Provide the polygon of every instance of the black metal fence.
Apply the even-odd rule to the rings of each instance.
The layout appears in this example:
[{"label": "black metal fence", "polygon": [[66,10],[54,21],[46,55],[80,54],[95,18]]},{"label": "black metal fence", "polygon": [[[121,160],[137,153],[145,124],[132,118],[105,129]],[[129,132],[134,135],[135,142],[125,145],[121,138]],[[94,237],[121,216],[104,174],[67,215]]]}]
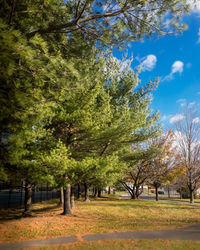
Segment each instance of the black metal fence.
[{"label": "black metal fence", "polygon": [[[24,205],[25,192],[23,183],[22,182],[21,186],[17,186],[13,187],[11,184],[1,181],[0,182],[0,209],[6,209],[10,208],[23,207]],[[34,186],[32,190],[32,202],[35,203],[60,197],[60,191],[57,190],[53,187],[48,186],[48,184],[37,184],[39,185]]]}]

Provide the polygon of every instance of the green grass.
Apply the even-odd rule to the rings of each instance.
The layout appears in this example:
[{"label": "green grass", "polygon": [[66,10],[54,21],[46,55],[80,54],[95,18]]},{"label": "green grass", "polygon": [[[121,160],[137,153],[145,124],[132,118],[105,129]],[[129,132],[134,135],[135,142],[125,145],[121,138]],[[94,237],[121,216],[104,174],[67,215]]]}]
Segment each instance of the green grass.
[{"label": "green grass", "polygon": [[[188,202],[186,203],[190,202],[190,199],[189,198],[185,199],[186,198],[182,199],[175,197],[169,197],[171,198],[165,197],[161,197],[164,199],[168,200],[172,200],[184,202]],[[194,204],[199,203],[200,203],[200,199],[194,199]]]},{"label": "green grass", "polygon": [[73,210],[73,216],[70,217],[61,215],[62,209],[58,206],[55,200],[34,205],[33,217],[29,218],[22,218],[21,216],[22,210],[4,210],[0,211],[0,242],[8,242],[47,238],[60,236],[75,235],[81,235],[91,233],[114,232],[118,231],[141,230],[153,230],[175,228],[200,223],[200,206],[190,206],[178,203],[162,202],[139,200],[123,200],[115,199],[114,195],[109,198],[107,197],[99,199],[93,200],[89,203],[85,203],[81,201],[76,201],[76,206]]}]

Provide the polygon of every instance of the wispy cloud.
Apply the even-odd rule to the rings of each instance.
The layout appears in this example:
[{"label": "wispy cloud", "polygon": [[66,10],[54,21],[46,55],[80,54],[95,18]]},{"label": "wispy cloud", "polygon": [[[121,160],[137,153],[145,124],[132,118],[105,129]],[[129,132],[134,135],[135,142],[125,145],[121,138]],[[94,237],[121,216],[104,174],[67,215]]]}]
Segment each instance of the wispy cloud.
[{"label": "wispy cloud", "polygon": [[185,106],[186,104],[186,99],[182,98],[183,99],[179,99],[175,102],[178,103],[179,103],[181,107]]},{"label": "wispy cloud", "polygon": [[198,0],[189,0],[187,1],[190,6],[191,11],[196,13],[200,13],[200,1]]},{"label": "wispy cloud", "polygon": [[192,67],[192,64],[191,63],[187,63],[186,66],[187,70],[188,69]]},{"label": "wispy cloud", "polygon": [[189,109],[190,108],[194,107],[196,103],[194,102],[190,102],[188,105]]},{"label": "wispy cloud", "polygon": [[172,124],[184,119],[184,115],[180,114],[177,114],[175,115],[171,118],[169,122]]},{"label": "wispy cloud", "polygon": [[200,118],[198,117],[197,117],[193,119],[193,123],[200,123]]},{"label": "wispy cloud", "polygon": [[197,43],[200,43],[200,29],[199,27],[198,34],[198,38]]},{"label": "wispy cloud", "polygon": [[157,57],[155,55],[151,54],[147,56],[146,56],[142,63],[141,64],[141,71],[151,71],[155,68],[157,61]]},{"label": "wispy cloud", "polygon": [[163,121],[167,120],[167,116],[165,115],[163,115],[160,120]]},{"label": "wispy cloud", "polygon": [[178,60],[179,61],[175,61],[172,65],[171,71],[169,75],[165,76],[162,80],[163,81],[167,81],[165,80],[169,81],[173,79],[174,78],[174,74],[178,73],[181,74],[183,72],[184,64],[183,62]]},{"label": "wispy cloud", "polygon": [[186,99],[182,98],[180,99],[179,99],[175,102],[177,103],[181,103],[186,102]]}]

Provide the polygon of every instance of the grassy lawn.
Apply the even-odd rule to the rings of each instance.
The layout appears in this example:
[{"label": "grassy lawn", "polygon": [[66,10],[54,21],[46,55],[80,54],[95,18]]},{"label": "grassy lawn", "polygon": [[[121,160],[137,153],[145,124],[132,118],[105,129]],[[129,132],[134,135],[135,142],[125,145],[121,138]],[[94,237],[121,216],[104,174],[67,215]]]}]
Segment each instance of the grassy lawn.
[{"label": "grassy lawn", "polygon": [[[187,199],[181,199],[176,197],[172,197],[168,198],[167,196],[165,197],[160,197],[167,200],[172,200],[176,201],[187,202],[187,203],[191,201],[190,200],[189,198]],[[194,204],[199,203],[200,203],[200,199],[194,199]]]},{"label": "grassy lawn", "polygon": [[[125,239],[127,240],[110,240],[91,242],[87,242],[71,244],[64,246],[62,246],[54,247],[52,248],[58,250],[66,250],[70,249],[75,250],[103,250],[101,249],[108,250],[139,250],[160,250],[158,249],[167,250],[199,250],[200,248],[200,242],[184,241],[180,241],[158,240],[131,240]],[[50,250],[52,247],[44,247],[40,248],[36,249],[43,250]]]},{"label": "grassy lawn", "polygon": [[0,242],[6,242],[21,241],[35,239],[49,238],[59,236],[75,235],[80,236],[84,234],[119,231],[138,230],[148,230],[169,229],[200,223],[200,206],[191,207],[183,204],[175,203],[150,201],[140,200],[136,201],[132,200],[121,200],[113,198],[100,198],[102,199],[93,200],[89,203],[85,203],[81,201],[76,201],[76,206],[73,210],[73,216],[65,216],[61,215],[62,209],[57,205],[56,200],[35,204],[34,207],[33,217],[29,218],[22,218],[20,210],[0,210]]}]

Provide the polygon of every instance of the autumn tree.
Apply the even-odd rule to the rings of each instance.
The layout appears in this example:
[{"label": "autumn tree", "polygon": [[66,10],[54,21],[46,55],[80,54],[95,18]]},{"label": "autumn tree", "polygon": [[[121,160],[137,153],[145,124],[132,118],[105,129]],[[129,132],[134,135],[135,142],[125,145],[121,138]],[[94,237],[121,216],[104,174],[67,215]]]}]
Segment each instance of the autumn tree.
[{"label": "autumn tree", "polygon": [[181,190],[181,189],[184,185],[184,179],[182,177],[184,176],[185,172],[185,170],[181,165],[180,157],[177,154],[176,156],[176,161],[174,161],[173,169],[170,171],[166,177],[165,183],[164,183],[167,187],[168,194],[168,198],[170,198],[170,190],[171,188],[175,188]]},{"label": "autumn tree", "polygon": [[166,181],[168,177],[172,172],[174,170],[178,155],[176,155],[176,152],[174,146],[174,136],[171,130],[168,132],[164,133],[160,136],[152,140],[153,144],[154,144],[158,145],[156,146],[161,149],[161,153],[153,159],[149,161],[149,163],[151,167],[151,176],[149,180],[148,179],[148,183],[155,187],[156,199],[157,202],[158,200],[158,188],[162,186]]},{"label": "autumn tree", "polygon": [[184,168],[184,172],[175,179],[175,186],[177,191],[180,195],[180,199],[182,199],[185,193],[185,191],[189,190],[188,189],[187,184],[187,179],[185,174],[185,170]]},{"label": "autumn tree", "polygon": [[196,189],[200,179],[200,124],[198,115],[194,108],[189,105],[185,106],[182,115],[182,119],[178,121],[175,125],[176,130],[175,132],[177,147],[177,149],[181,157],[182,165],[185,169],[185,173],[187,181],[187,185],[190,193],[190,203],[194,203],[194,192]]},{"label": "autumn tree", "polygon": [[131,195],[131,199],[138,199],[141,194],[142,194],[143,190],[143,185],[150,179],[152,172],[152,167],[150,163],[149,165],[149,161],[156,157],[160,152],[160,149],[155,145],[150,145],[149,147],[149,144],[144,142],[140,144],[132,145],[130,152],[124,154],[123,159],[126,163],[127,167],[123,180],[119,180],[129,193]]}]

